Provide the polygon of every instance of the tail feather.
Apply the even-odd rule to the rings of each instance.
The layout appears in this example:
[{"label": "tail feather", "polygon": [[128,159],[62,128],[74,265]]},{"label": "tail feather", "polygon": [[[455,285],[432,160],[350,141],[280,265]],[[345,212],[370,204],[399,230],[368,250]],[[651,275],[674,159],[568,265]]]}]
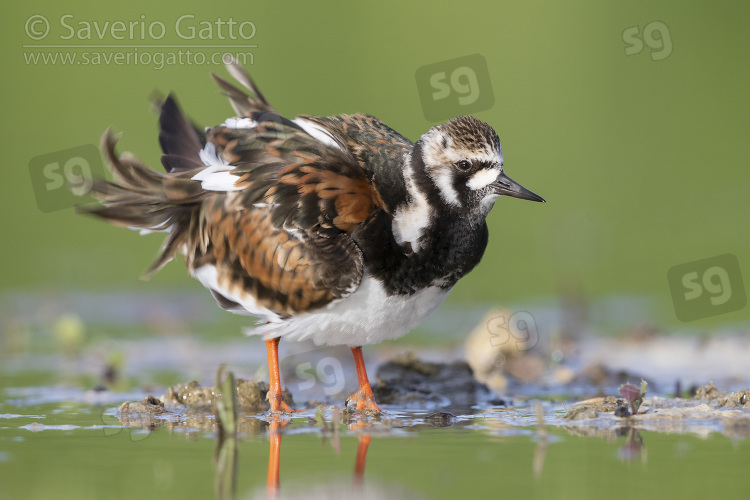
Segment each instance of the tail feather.
[{"label": "tail feather", "polygon": [[188,241],[191,221],[199,210],[206,193],[199,182],[194,181],[190,178],[199,170],[166,174],[152,170],[132,155],[125,153],[118,156],[115,150],[117,139],[108,128],[102,139],[102,150],[107,160],[108,167],[112,174],[114,181],[96,180],[92,187],[92,193],[101,205],[80,207],[79,211],[99,217],[115,225],[148,231],[163,231],[169,234],[156,261],[146,272],[146,277],[156,272],[174,257],[175,253]]},{"label": "tail feather", "polygon": [[167,173],[191,170],[203,165],[199,160],[199,153],[206,143],[206,135],[194,125],[187,120],[181,111],[173,94],[169,94],[160,107],[159,125],[160,123],[159,142],[164,155],[160,158]]},{"label": "tail feather", "polygon": [[142,278],[147,279],[164,267],[167,263],[171,261],[174,257],[186,243],[187,237],[184,230],[177,230],[181,228],[189,227],[191,217],[184,214],[179,214],[180,220],[173,225],[173,227],[161,248],[160,254],[148,269],[142,274]]},{"label": "tail feather", "polygon": [[248,73],[235,61],[230,61],[226,66],[230,74],[249,91],[253,94],[252,96],[228,82],[222,78],[212,73],[211,76],[224,91],[224,95],[228,97],[231,104],[238,116],[250,117],[253,112],[263,112],[278,113],[265,98]]},{"label": "tail feather", "polygon": [[[116,154],[115,147],[118,139],[109,128],[102,137],[101,147],[114,181],[95,180],[91,192],[101,205],[80,207],[79,211],[99,217],[113,224],[147,232],[155,231],[168,233],[159,255],[143,277],[148,277],[159,270],[184,248],[192,247],[206,253],[209,239],[205,218],[201,211],[207,198],[218,194],[204,190],[201,181],[192,179],[207,167],[199,156],[207,143],[206,134],[201,131],[183,115],[174,96],[170,94],[161,104],[159,141],[163,152],[161,161],[167,173],[154,171],[129,153]],[[257,120],[260,113],[273,113],[271,122],[277,126],[299,128],[296,124],[279,116],[241,66],[233,61],[226,65],[229,72],[250,94],[212,74],[239,115]],[[260,158],[256,161],[263,164],[278,162],[278,157]]]}]

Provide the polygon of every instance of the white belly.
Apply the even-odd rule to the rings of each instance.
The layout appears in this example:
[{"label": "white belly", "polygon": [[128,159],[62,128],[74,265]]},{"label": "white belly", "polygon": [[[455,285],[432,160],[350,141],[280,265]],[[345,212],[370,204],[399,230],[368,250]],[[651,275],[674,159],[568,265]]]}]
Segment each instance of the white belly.
[{"label": "white belly", "polygon": [[264,334],[268,337],[281,337],[288,340],[311,340],[318,345],[337,345],[360,346],[400,337],[417,326],[443,303],[450,290],[434,287],[428,288],[409,296],[387,296],[380,282],[365,274],[359,288],[350,296],[336,302],[325,308],[284,320],[274,321],[250,331],[251,334]]}]

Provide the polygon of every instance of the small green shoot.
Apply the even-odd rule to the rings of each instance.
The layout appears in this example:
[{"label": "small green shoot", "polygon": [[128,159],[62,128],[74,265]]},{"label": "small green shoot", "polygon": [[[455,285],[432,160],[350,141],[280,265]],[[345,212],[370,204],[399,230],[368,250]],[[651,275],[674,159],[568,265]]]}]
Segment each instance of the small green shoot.
[{"label": "small green shoot", "polygon": [[237,431],[237,401],[236,386],[234,376],[231,371],[226,372],[223,364],[217,372],[215,384],[216,402],[216,415],[220,433],[231,436],[235,436]]},{"label": "small green shoot", "polygon": [[226,371],[225,366],[221,365],[216,374],[215,387],[215,415],[218,427],[218,433],[217,446],[215,454],[215,462],[216,472],[214,481],[215,497],[220,500],[236,498],[238,463],[237,432],[238,422],[236,385],[234,375],[231,371]]},{"label": "small green shoot", "polygon": [[628,383],[620,386],[618,392],[628,403],[631,409],[632,415],[636,415],[640,407],[647,392],[647,382],[642,379],[640,388]]}]

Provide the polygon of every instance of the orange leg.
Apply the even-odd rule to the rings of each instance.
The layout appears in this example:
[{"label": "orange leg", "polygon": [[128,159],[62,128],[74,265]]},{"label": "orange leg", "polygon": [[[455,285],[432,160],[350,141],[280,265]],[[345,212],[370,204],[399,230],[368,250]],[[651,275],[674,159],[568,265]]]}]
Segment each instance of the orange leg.
[{"label": "orange leg", "polygon": [[358,377],[359,387],[358,391],[350,396],[346,403],[356,404],[356,410],[363,410],[374,411],[380,413],[381,411],[375,402],[373,393],[367,376],[365,364],[363,359],[361,346],[351,348],[354,359]]},{"label": "orange leg", "polygon": [[274,338],[266,341],[269,369],[269,389],[267,395],[267,399],[270,404],[270,414],[277,414],[283,412],[292,413],[293,411],[283,399],[280,379],[280,375],[278,355],[278,345],[281,338]]},{"label": "orange leg", "polygon": [[267,498],[276,498],[280,487],[280,454],[281,438],[280,425],[278,420],[272,420],[269,424],[270,442],[269,457],[267,477]]}]

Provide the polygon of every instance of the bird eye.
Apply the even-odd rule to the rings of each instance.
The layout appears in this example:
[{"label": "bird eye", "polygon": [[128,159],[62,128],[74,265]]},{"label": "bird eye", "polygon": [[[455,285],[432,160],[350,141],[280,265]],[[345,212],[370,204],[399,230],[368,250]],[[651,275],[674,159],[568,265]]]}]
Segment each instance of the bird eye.
[{"label": "bird eye", "polygon": [[455,163],[456,167],[460,169],[461,170],[467,170],[471,168],[471,162],[467,160],[461,160]]}]

